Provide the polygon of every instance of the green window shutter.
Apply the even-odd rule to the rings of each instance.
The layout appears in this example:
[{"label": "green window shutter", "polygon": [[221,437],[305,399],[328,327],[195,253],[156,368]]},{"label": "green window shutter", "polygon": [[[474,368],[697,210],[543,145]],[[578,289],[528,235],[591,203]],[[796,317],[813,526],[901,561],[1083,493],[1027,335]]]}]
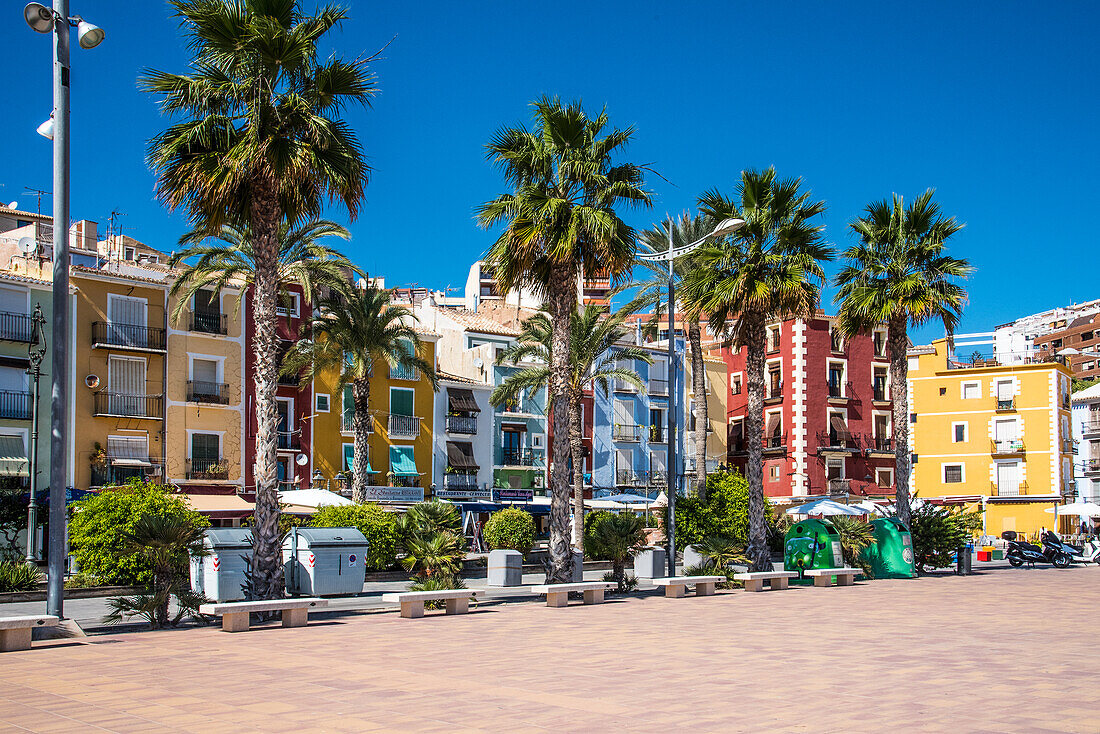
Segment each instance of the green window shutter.
[{"label": "green window shutter", "polygon": [[413,405],[414,391],[405,389],[391,388],[390,393],[390,413],[394,415],[413,416]]},{"label": "green window shutter", "polygon": [[220,437],[216,434],[192,433],[192,460],[199,460],[216,461],[220,459]]},{"label": "green window shutter", "polygon": [[349,385],[344,387],[343,396],[343,417],[346,421],[350,421],[354,416],[354,401],[352,387]]},{"label": "green window shutter", "polygon": [[343,444],[344,471],[352,471],[354,459],[354,444]]}]

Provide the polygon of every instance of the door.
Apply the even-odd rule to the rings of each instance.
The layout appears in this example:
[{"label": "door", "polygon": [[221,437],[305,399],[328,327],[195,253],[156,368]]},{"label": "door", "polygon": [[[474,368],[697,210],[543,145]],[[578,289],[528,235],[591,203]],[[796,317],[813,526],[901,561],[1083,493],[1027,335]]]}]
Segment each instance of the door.
[{"label": "door", "polygon": [[278,420],[277,424],[278,438],[278,449],[289,449],[293,447],[291,441],[294,430],[294,422],[293,399],[276,398],[276,403]]},{"label": "door", "polygon": [[520,431],[506,429],[502,431],[502,463],[506,465],[518,465],[522,460],[522,435]]},{"label": "door", "polygon": [[998,496],[1019,496],[1019,479],[1018,464],[1014,462],[997,463],[997,482]]},{"label": "door", "polygon": [[109,412],[116,415],[133,416],[146,416],[145,394],[146,384],[146,361],[140,358],[111,357],[108,366],[108,390]]},{"label": "door", "polygon": [[635,429],[634,418],[634,407],[632,401],[619,399],[615,399],[614,404],[614,421],[615,425],[614,438],[618,440],[629,440],[633,438]]},{"label": "door", "polygon": [[145,299],[118,295],[108,294],[108,317],[113,335],[116,341],[114,343],[138,347],[147,347],[147,303]]},{"label": "door", "polygon": [[616,470],[616,482],[619,484],[628,484],[632,482],[634,477],[633,458],[633,452],[628,449],[618,449],[615,453],[616,458],[615,462]]},{"label": "door", "polygon": [[220,438],[219,434],[193,433],[191,437],[191,471],[200,474],[215,473],[221,460],[220,447]]},{"label": "door", "polygon": [[651,452],[650,461],[651,482],[658,483],[663,483],[667,476],[667,450],[655,450]]},{"label": "door", "polygon": [[997,447],[1000,451],[1012,451],[1018,438],[1017,421],[1013,419],[1009,420],[999,420],[995,421],[995,439]]},{"label": "door", "polygon": [[221,396],[221,391],[218,379],[218,363],[213,360],[195,358],[192,363],[192,394],[197,399],[209,402],[217,402]]},{"label": "door", "polygon": [[998,403],[1005,403],[1013,400],[1014,394],[1013,382],[1010,380],[1002,380],[997,382],[996,389]]}]

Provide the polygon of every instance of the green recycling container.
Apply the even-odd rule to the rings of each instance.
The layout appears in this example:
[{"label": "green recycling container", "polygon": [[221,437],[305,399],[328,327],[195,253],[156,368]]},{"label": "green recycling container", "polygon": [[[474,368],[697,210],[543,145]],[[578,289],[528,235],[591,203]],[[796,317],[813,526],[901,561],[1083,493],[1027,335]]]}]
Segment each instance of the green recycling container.
[{"label": "green recycling container", "polygon": [[844,566],[839,533],[828,520],[811,518],[794,523],[786,533],[784,545],[784,570],[801,572],[806,569],[823,568],[838,568]]},{"label": "green recycling container", "polygon": [[878,518],[871,522],[874,532],[875,543],[864,550],[862,556],[869,564],[875,578],[916,578],[914,555],[911,534],[905,525],[896,518]]}]

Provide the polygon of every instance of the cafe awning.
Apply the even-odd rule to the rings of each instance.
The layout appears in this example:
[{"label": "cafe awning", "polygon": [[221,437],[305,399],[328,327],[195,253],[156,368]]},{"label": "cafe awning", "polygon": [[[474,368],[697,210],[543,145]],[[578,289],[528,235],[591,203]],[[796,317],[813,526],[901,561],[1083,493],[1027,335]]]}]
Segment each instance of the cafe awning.
[{"label": "cafe awning", "polygon": [[29,467],[22,436],[4,435],[0,437],[0,476],[17,476],[24,477],[29,476]]},{"label": "cafe awning", "polygon": [[469,412],[474,413],[481,412],[473,395],[472,390],[461,388],[448,388],[448,396],[449,410],[457,412]]},{"label": "cafe awning", "polygon": [[468,442],[459,442],[447,441],[448,465],[457,469],[461,468],[466,469],[478,470],[478,466],[474,458],[473,453],[472,444]]}]

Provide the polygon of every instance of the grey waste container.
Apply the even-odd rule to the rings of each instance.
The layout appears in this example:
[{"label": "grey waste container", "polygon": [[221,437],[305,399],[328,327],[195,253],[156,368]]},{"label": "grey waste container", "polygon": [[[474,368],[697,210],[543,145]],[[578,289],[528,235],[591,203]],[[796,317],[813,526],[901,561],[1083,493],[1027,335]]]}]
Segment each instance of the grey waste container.
[{"label": "grey waste container", "polygon": [[634,559],[634,577],[647,579],[667,577],[667,555],[665,549],[657,547],[648,547],[637,554]]},{"label": "grey waste container", "polygon": [[208,555],[191,558],[192,590],[205,594],[212,601],[221,602],[241,600],[245,598],[246,571],[247,567],[246,559],[252,558],[252,528],[208,528],[202,544]]},{"label": "grey waste container", "polygon": [[574,551],[573,552],[572,582],[578,583],[583,581],[583,563],[584,555],[582,552]]},{"label": "grey waste container", "polygon": [[310,596],[320,596],[362,593],[365,570],[364,559],[369,545],[365,537],[357,528],[292,528],[283,543],[284,577],[288,593]]},{"label": "grey waste container", "polygon": [[523,555],[516,550],[496,549],[489,552],[487,567],[487,585],[491,587],[503,587],[520,586],[522,582],[522,569]]},{"label": "grey waste container", "polygon": [[709,563],[709,558],[696,550],[695,546],[689,545],[683,549],[683,564],[684,568],[689,568],[703,565]]}]

